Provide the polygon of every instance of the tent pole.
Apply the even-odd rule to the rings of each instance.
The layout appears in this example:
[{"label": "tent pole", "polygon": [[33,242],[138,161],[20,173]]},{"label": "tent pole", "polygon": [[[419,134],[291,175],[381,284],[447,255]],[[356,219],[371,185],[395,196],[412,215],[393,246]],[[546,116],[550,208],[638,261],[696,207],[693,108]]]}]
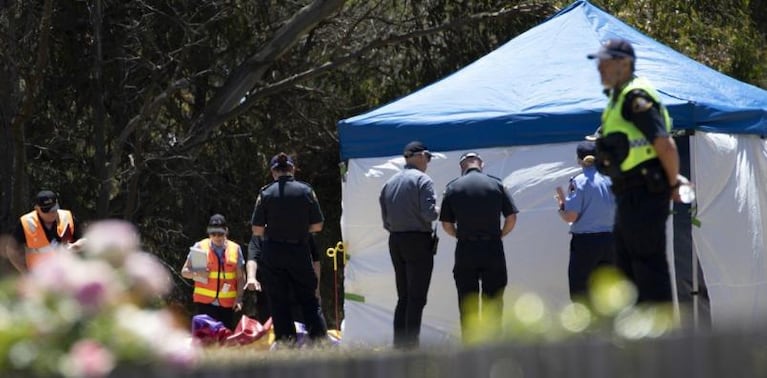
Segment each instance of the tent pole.
[{"label": "tent pole", "polygon": [[698,264],[697,255],[694,246],[691,250],[692,274],[692,288],[693,310],[693,323],[694,331],[699,331],[699,293],[698,270]]}]

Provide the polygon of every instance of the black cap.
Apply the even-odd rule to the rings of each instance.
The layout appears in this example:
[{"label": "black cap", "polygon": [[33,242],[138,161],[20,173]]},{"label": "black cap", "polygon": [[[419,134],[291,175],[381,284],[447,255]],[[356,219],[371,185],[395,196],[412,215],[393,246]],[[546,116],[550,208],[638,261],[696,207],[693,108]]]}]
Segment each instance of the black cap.
[{"label": "black cap", "polygon": [[588,59],[608,59],[629,57],[635,59],[635,54],[631,43],[623,39],[610,39],[602,45],[597,53],[587,55]]},{"label": "black cap", "polygon": [[470,158],[476,158],[480,160],[481,161],[483,161],[481,156],[478,153],[474,152],[466,152],[468,153],[464,153],[459,159],[459,164],[461,164],[466,160]]},{"label": "black cap", "polygon": [[422,142],[418,141],[412,141],[405,146],[403,153],[404,157],[410,157],[420,152],[424,152],[426,155],[431,156],[431,154],[426,146]]},{"label": "black cap", "polygon": [[577,158],[583,160],[587,156],[591,155],[592,156],[596,156],[596,144],[592,141],[583,141],[578,144],[577,149]]},{"label": "black cap", "polygon": [[[270,169],[281,168],[285,169],[286,168],[295,166],[293,161],[290,156],[283,153],[275,155],[271,158],[270,163]],[[284,155],[286,157],[281,161],[280,157]]]},{"label": "black cap", "polygon": [[226,233],[227,231],[226,221],[224,216],[220,214],[214,214],[210,219],[208,223],[207,232],[208,234],[213,233]]},{"label": "black cap", "polygon": [[53,191],[47,190],[43,190],[38,192],[36,198],[35,203],[39,208],[45,212],[51,211],[55,206],[58,210],[58,200],[57,196]]}]

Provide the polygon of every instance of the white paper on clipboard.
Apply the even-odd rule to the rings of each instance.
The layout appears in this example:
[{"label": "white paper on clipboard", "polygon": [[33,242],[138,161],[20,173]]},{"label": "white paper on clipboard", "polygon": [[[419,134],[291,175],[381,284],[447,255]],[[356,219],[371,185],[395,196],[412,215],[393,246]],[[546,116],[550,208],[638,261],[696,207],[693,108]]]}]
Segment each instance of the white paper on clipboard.
[{"label": "white paper on clipboard", "polygon": [[[194,247],[190,247],[189,251],[190,261],[191,264],[190,269],[194,272],[205,272],[207,267],[207,251],[199,248]],[[207,276],[204,277],[195,277],[194,280],[203,283],[209,282]]]}]

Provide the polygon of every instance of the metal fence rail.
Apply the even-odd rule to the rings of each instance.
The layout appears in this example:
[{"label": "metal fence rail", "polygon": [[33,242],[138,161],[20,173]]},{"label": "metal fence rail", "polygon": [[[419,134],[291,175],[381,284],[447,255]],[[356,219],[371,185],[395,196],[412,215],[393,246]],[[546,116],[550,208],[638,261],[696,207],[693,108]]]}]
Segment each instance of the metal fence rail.
[{"label": "metal fence rail", "polygon": [[[734,377],[767,377],[767,332],[761,332],[718,334],[683,334],[648,340],[632,341],[597,338],[586,338],[558,343],[530,344],[501,343],[468,348],[432,349],[403,352],[390,350],[334,351],[323,357],[306,357],[304,351],[284,352],[280,358],[266,358],[233,366],[202,366],[193,371],[174,371],[163,367],[143,368],[118,368],[111,376],[121,378],[182,377],[215,378],[223,377],[294,378],[338,378],[349,377],[372,378],[461,378],[465,377],[492,378],[672,378],[684,377],[707,378]],[[294,357],[285,358],[284,353],[295,353]]]}]

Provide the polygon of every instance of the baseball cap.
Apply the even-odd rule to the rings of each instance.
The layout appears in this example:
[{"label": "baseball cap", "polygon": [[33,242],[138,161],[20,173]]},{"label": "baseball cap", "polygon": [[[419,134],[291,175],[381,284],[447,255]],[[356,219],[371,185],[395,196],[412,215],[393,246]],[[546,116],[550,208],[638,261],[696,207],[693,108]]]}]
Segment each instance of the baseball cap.
[{"label": "baseball cap", "polygon": [[482,158],[478,153],[474,152],[468,152],[461,155],[461,157],[459,159],[459,164],[461,164],[467,159],[472,158],[476,158],[482,161]]},{"label": "baseball cap", "polygon": [[624,39],[610,39],[604,43],[596,53],[587,55],[588,59],[608,59],[629,57],[635,59],[635,54],[631,43]]},{"label": "baseball cap", "polygon": [[226,221],[224,216],[220,214],[214,214],[210,219],[208,223],[207,232],[208,234],[215,233],[226,233],[227,231]]},{"label": "baseball cap", "polygon": [[284,153],[280,153],[273,156],[270,161],[270,169],[294,167],[294,163],[291,157]]},{"label": "baseball cap", "polygon": [[35,204],[40,207],[41,210],[46,213],[52,211],[58,210],[59,208],[57,195],[53,191],[47,190],[43,190],[38,192],[36,197]]},{"label": "baseball cap", "polygon": [[403,153],[404,157],[410,157],[418,153],[422,152],[429,157],[432,155],[426,146],[422,142],[418,141],[412,141],[405,146]]},{"label": "baseball cap", "polygon": [[587,156],[591,155],[592,156],[596,156],[596,144],[592,141],[583,141],[578,144],[577,149],[577,157],[582,160]]}]

